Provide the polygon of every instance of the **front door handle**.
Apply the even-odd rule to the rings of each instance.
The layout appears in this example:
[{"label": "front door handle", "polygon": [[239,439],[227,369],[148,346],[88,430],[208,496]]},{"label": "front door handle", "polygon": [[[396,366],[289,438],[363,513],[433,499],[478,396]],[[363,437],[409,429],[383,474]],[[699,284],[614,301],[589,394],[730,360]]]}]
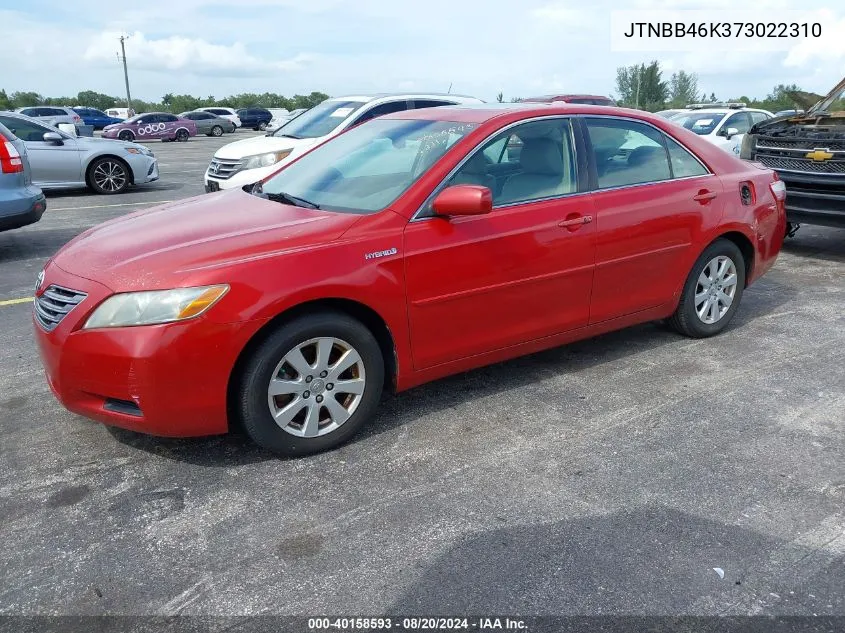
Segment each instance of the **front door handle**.
[{"label": "front door handle", "polygon": [[558,225],[560,227],[574,227],[579,226],[584,224],[588,224],[592,222],[593,217],[588,215],[586,216],[580,216],[572,218],[559,222]]}]

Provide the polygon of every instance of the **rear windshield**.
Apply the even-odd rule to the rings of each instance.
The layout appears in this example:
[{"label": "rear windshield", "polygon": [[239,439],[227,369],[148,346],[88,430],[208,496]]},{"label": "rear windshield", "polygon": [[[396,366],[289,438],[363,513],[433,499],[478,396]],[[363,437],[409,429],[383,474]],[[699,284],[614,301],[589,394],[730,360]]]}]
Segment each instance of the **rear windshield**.
[{"label": "rear windshield", "polygon": [[670,120],[700,135],[707,135],[713,132],[725,115],[722,113],[691,113],[685,112],[671,116]]}]

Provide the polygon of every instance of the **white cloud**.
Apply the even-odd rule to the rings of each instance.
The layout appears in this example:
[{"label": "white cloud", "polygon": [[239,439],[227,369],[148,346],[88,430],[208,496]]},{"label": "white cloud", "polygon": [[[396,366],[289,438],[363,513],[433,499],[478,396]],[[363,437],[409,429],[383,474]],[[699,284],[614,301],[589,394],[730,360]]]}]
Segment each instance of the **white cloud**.
[{"label": "white cloud", "polygon": [[[261,74],[272,75],[279,71],[290,71],[299,70],[313,58],[309,55],[299,54],[288,60],[268,60],[250,54],[244,44],[239,42],[229,45],[214,44],[201,39],[195,39],[176,35],[157,39],[147,38],[143,32],[135,31],[126,41],[127,55],[133,69],[165,71],[186,71],[201,74],[214,73]],[[114,62],[119,32],[103,32],[89,43],[83,56],[85,61]]]}]

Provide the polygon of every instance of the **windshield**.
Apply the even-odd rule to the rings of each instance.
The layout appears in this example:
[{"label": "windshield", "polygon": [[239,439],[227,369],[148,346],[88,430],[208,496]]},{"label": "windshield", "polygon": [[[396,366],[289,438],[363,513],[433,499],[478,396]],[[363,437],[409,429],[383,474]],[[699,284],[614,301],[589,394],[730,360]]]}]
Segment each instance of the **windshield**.
[{"label": "windshield", "polygon": [[365,102],[360,101],[326,100],[300,115],[274,133],[274,136],[289,136],[295,138],[316,138],[328,135],[333,131],[354,112],[363,106]]},{"label": "windshield", "polygon": [[700,112],[696,113],[683,112],[670,117],[670,120],[700,135],[705,135],[710,134],[714,130],[725,115],[722,113],[704,113]]},{"label": "windshield", "polygon": [[302,200],[326,210],[366,214],[386,208],[404,192],[453,145],[478,125],[444,121],[375,119],[337,137],[316,148],[263,184],[262,191],[271,197],[281,194]]}]

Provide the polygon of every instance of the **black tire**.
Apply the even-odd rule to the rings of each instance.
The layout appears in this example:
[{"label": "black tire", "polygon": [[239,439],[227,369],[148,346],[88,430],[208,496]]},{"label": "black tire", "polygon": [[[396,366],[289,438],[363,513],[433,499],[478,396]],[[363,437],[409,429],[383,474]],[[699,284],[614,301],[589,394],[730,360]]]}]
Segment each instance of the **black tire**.
[{"label": "black tire", "polygon": [[119,140],[127,142],[132,142],[136,139],[134,133],[130,130],[122,130],[118,136]]},{"label": "black tire", "polygon": [[262,131],[266,130],[267,126],[267,122],[261,121],[263,122],[260,122],[257,128],[258,131]]},{"label": "black tire", "polygon": [[87,180],[90,187],[98,194],[111,195],[125,192],[131,184],[131,173],[126,163],[119,159],[109,156],[105,156],[95,159],[89,166],[87,172]]},{"label": "black tire", "polygon": [[[360,322],[342,313],[334,312],[320,312],[297,318],[285,324],[264,339],[243,364],[238,376],[234,376],[233,409],[245,431],[255,443],[275,453],[286,456],[297,456],[321,452],[345,443],[371,418],[380,401],[384,380],[384,362],[379,345],[371,332]],[[363,364],[366,383],[357,406],[349,418],[333,431],[316,437],[301,437],[284,430],[275,421],[268,403],[268,386],[278,365],[291,350],[313,338],[332,337],[345,341],[357,352]],[[325,397],[335,397],[324,390]]]},{"label": "black tire", "polygon": [[174,140],[180,142],[187,142],[190,135],[188,131],[184,129],[178,129],[175,135]]},{"label": "black tire", "polygon": [[223,135],[223,129],[222,127],[218,125],[214,125],[211,129],[209,135],[215,137],[219,137]]},{"label": "black tire", "polygon": [[[707,247],[694,264],[684,286],[678,307],[669,321],[670,326],[678,332],[692,338],[705,338],[719,333],[727,327],[739,307],[745,286],[746,276],[745,260],[738,246],[727,239],[719,238]],[[735,270],[736,278],[735,289],[731,304],[724,313],[714,323],[707,323],[697,314],[695,295],[709,290],[699,283],[699,279],[713,260],[721,257],[729,258]]]}]

